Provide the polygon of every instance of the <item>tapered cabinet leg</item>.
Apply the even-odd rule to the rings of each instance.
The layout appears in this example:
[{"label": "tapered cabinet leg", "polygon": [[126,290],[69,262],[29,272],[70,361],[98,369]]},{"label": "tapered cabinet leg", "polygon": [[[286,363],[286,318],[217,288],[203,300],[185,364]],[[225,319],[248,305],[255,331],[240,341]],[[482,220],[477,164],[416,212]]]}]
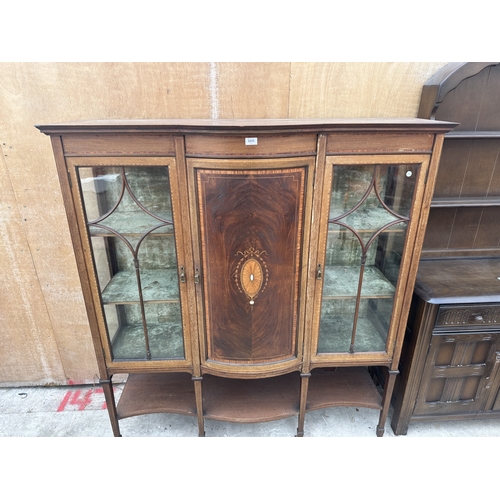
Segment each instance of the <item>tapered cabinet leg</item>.
[{"label": "tapered cabinet leg", "polygon": [[298,424],[297,433],[296,437],[304,437],[304,428],[305,414],[307,402],[307,398],[309,379],[311,375],[310,373],[302,373],[301,376],[300,399],[299,410]]},{"label": "tapered cabinet leg", "polygon": [[380,413],[380,417],[376,433],[378,437],[383,437],[385,430],[385,424],[391,400],[394,387],[395,380],[397,375],[399,374],[399,370],[388,370],[388,375],[385,382],[384,393],[382,403],[382,409]]},{"label": "tapered cabinet leg", "polygon": [[104,393],[109,416],[114,436],[117,437],[121,437],[118,420],[114,395],[113,386],[110,376],[110,380],[100,380],[100,384],[103,389]]},{"label": "tapered cabinet leg", "polygon": [[199,434],[200,438],[205,436],[204,424],[203,409],[202,384],[202,377],[192,377],[194,384],[196,403],[196,407],[198,419],[198,424]]}]

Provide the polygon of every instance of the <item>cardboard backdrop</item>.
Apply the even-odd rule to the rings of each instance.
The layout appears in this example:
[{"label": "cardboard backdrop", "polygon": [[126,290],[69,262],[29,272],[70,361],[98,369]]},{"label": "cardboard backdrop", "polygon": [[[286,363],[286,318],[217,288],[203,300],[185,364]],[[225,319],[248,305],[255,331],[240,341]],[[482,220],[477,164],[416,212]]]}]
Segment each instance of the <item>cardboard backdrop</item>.
[{"label": "cardboard backdrop", "polygon": [[416,117],[422,84],[446,63],[427,63],[0,63],[0,345],[0,386],[82,383],[98,381],[93,348],[49,138],[40,133],[33,125],[73,120],[141,118],[232,118]]}]

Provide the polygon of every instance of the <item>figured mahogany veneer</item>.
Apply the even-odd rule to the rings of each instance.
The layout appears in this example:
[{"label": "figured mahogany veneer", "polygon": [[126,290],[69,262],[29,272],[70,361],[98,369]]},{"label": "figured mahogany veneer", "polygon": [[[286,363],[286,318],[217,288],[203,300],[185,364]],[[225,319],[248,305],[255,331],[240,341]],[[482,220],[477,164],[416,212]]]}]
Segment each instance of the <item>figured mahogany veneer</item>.
[{"label": "figured mahogany veneer", "polygon": [[[204,276],[204,281],[208,358],[215,361],[254,363],[275,361],[296,356],[299,290],[300,252],[303,228],[306,167],[280,170],[236,171],[197,170]],[[248,267],[254,268],[255,275],[250,273]],[[258,290],[252,286],[258,281]]]}]

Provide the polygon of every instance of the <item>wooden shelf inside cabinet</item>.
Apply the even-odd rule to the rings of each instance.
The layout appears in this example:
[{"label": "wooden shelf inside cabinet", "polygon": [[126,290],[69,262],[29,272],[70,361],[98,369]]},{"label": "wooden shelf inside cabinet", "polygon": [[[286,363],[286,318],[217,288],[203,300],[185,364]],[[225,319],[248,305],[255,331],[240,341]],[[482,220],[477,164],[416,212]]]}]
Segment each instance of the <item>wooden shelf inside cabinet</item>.
[{"label": "wooden shelf inside cabinet", "polygon": [[[353,298],[357,297],[359,276],[360,272],[359,266],[326,266],[324,270],[323,300],[331,300],[349,298]],[[365,266],[363,279],[362,298],[392,298],[395,292],[395,288],[382,273],[381,271],[374,266]]]},{"label": "wooden shelf inside cabinet", "polygon": [[[184,350],[182,328],[179,322],[171,321],[159,324],[149,323],[147,325],[150,352],[153,359],[184,359]],[[144,328],[142,324],[128,324],[120,326],[112,342],[113,360],[143,360],[147,359],[144,338]]]},{"label": "wooden shelf inside cabinet", "polygon": [[445,140],[464,139],[500,139],[500,131],[455,131],[445,134]]},{"label": "wooden shelf inside cabinet", "polygon": [[[179,302],[179,294],[177,282],[178,277],[178,273],[176,269],[151,269],[140,271],[143,298],[144,302],[156,303]],[[104,304],[130,304],[139,302],[139,295],[135,270],[133,271],[121,271],[115,274],[102,293],[102,299]]]},{"label": "wooden shelf inside cabinet", "polygon": [[[378,230],[387,224],[395,221],[396,219],[393,215],[386,210],[380,207],[372,207],[363,209],[359,208],[349,215],[337,220],[340,222],[349,226],[354,229],[359,233],[372,233]],[[336,231],[342,232],[350,230],[334,222],[330,222],[329,232]],[[384,233],[391,232],[403,232],[404,230],[401,225],[396,224],[383,231]],[[330,214],[330,220],[340,216],[332,210]]]},{"label": "wooden shelf inside cabinet", "polygon": [[451,259],[444,261],[440,259],[421,261],[414,292],[423,300],[431,304],[450,303],[489,302],[500,302],[500,259],[496,258],[466,259]]},{"label": "wooden shelf inside cabinet", "polygon": [[174,235],[174,230],[172,220],[172,215],[169,213],[161,213],[155,214],[163,220],[156,219],[143,211],[134,211],[132,212],[115,212],[98,223],[97,227],[93,222],[89,223],[89,231],[91,236],[98,236],[111,237],[116,236],[115,233],[107,229],[109,227],[123,236],[140,237],[153,228],[162,225],[160,227],[151,232],[149,236],[155,237],[159,236]]},{"label": "wooden shelf inside cabinet", "polygon": [[491,207],[500,206],[500,196],[485,196],[483,197],[469,197],[447,198],[434,198],[431,203],[431,208],[445,208],[468,207]]},{"label": "wooden shelf inside cabinet", "polygon": [[[324,315],[320,329],[320,338],[318,344],[318,354],[341,353],[349,352],[352,332],[352,326],[347,319],[341,317]],[[386,338],[384,335],[388,329],[388,320],[386,325],[381,325],[381,319],[374,314],[369,317],[359,317],[357,323],[355,347],[355,352],[384,352],[386,348]],[[390,318],[391,310],[386,313],[386,318]]]}]

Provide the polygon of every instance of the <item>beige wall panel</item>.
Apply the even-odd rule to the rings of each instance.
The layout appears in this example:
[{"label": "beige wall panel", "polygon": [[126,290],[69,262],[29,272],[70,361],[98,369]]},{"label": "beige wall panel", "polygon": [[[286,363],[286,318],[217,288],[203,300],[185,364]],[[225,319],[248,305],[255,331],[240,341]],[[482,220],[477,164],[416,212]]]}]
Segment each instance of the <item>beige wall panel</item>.
[{"label": "beige wall panel", "polygon": [[34,128],[35,124],[85,119],[156,118],[271,118],[387,116],[392,117],[415,116],[423,82],[445,63],[60,63],[0,63],[0,142],[4,154],[1,167],[0,266],[2,288],[0,308],[2,327],[0,357],[0,385],[33,384],[95,381],[97,370],[86,314],[49,138]]},{"label": "beige wall panel", "polygon": [[241,118],[287,118],[290,93],[290,63],[217,63],[212,69],[212,99],[217,103],[218,117],[222,119]]},{"label": "beige wall panel", "polygon": [[117,63],[95,64],[1,63],[0,68],[0,140],[4,145],[4,178],[9,180],[13,198],[11,205],[17,214],[2,222],[10,229],[1,233],[2,263],[2,280],[10,284],[4,288],[8,300],[3,300],[0,306],[2,317],[2,349],[0,353],[0,385],[11,385],[17,383],[34,383],[95,382],[97,370],[94,352],[49,138],[34,128],[34,124],[83,119],[115,118],[210,117],[209,64]]},{"label": "beige wall panel", "polygon": [[64,383],[65,379],[50,319],[47,313],[43,294],[23,227],[26,223],[21,218],[4,159],[5,147],[2,144],[0,163],[0,274],[1,278],[0,299],[1,346],[0,353],[0,384],[5,385],[41,384],[57,382]]},{"label": "beige wall panel", "polygon": [[290,107],[289,118],[298,118],[329,117],[333,118],[358,117],[375,118],[396,117],[416,117],[423,83],[445,64],[440,62],[430,63],[388,63],[372,63],[292,63],[291,72]]}]

